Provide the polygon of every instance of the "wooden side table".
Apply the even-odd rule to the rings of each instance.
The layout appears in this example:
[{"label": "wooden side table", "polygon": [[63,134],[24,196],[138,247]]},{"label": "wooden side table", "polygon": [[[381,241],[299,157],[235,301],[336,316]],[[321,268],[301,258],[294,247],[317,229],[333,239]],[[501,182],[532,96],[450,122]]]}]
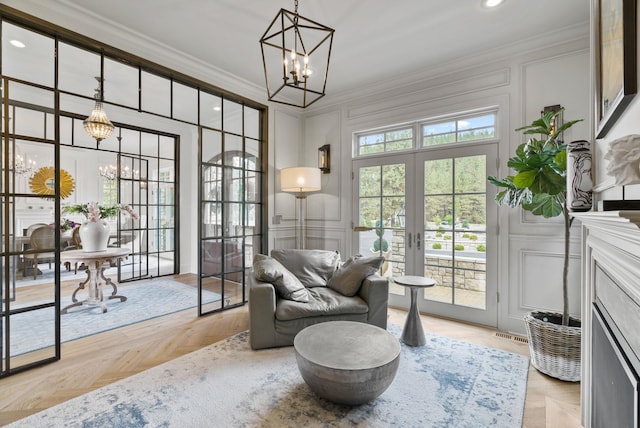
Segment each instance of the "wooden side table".
[{"label": "wooden side table", "polygon": [[418,289],[433,287],[436,283],[433,279],[420,276],[398,276],[391,279],[399,285],[409,288],[411,293],[411,301],[410,308],[405,323],[402,334],[402,341],[409,346],[422,346],[426,344],[426,340],[423,328],[420,319],[420,315],[417,306],[417,293]]},{"label": "wooden side table", "polygon": [[[117,286],[110,279],[104,276],[104,272],[106,263],[115,263],[127,258],[130,253],[129,248],[115,248],[109,247],[106,251],[88,252],[81,250],[74,250],[64,251],[60,253],[61,261],[73,263],[78,262],[84,262],[87,266],[87,279],[79,284],[78,288],[73,292],[72,299],[73,303],[63,308],[60,313],[64,314],[72,307],[84,305],[91,306],[100,306],[103,313],[107,312],[102,291],[102,281],[113,288],[113,293],[106,298],[111,299],[118,298],[122,303],[128,299],[125,296],[117,295]],[[88,283],[88,298],[84,300],[80,301],[75,297],[79,290],[83,290]]]}]

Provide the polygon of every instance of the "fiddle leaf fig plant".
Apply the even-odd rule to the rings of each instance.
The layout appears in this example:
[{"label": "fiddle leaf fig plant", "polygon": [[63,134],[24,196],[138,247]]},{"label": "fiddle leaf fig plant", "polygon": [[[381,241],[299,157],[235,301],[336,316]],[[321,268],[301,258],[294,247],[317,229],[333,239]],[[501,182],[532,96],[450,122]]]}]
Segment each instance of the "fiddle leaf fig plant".
[{"label": "fiddle leaf fig plant", "polygon": [[547,218],[563,215],[565,240],[564,246],[563,293],[563,325],[568,325],[569,320],[567,279],[568,273],[570,228],[573,220],[570,216],[566,201],[567,188],[566,177],[567,160],[566,153],[566,146],[559,138],[561,133],[582,120],[573,120],[557,126],[559,116],[564,109],[550,111],[530,124],[517,129],[527,135],[539,135],[540,138],[533,136],[525,143],[519,145],[514,156],[508,160],[506,165],[516,173],[502,178],[488,177],[488,181],[500,188],[495,198],[498,204],[513,207],[519,206],[535,215],[540,215]]}]

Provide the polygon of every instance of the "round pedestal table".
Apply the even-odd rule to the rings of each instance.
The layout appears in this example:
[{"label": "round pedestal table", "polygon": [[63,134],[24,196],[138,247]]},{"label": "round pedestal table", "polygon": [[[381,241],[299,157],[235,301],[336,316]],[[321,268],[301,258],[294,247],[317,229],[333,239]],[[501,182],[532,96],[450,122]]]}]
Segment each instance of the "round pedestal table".
[{"label": "round pedestal table", "polygon": [[410,289],[411,299],[410,309],[407,316],[403,330],[402,337],[402,341],[409,346],[421,346],[425,345],[426,341],[417,306],[417,291],[424,288],[433,287],[436,283],[433,279],[420,276],[401,276],[392,278],[395,283]]},{"label": "round pedestal table", "polygon": [[[62,251],[60,254],[61,262],[80,263],[84,263],[87,267],[87,277],[85,281],[81,282],[76,290],[72,294],[72,303],[61,310],[62,314],[66,314],[69,308],[85,305],[90,306],[100,306],[103,313],[107,312],[107,308],[105,304],[102,289],[103,282],[113,288],[113,293],[106,298],[109,299],[120,299],[121,303],[127,300],[126,296],[117,295],[117,285],[104,275],[105,268],[127,258],[130,253],[129,248],[108,248],[104,251],[86,252],[82,250],[76,250]],[[88,284],[88,295],[87,299],[80,301],[75,297],[79,291],[84,289]]]}]

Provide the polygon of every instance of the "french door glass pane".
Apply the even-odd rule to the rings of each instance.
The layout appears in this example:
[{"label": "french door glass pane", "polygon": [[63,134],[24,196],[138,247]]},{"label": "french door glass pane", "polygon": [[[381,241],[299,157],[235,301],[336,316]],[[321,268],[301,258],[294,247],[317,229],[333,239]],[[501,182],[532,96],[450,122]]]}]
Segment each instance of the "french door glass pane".
[{"label": "french door glass pane", "polygon": [[[388,277],[403,275],[405,271],[405,233],[404,229],[405,185],[406,167],[404,163],[397,164],[379,165],[359,168],[359,199],[358,203],[359,219],[359,226],[371,229],[359,232],[359,248],[361,253],[369,255],[378,255],[386,257],[379,274]],[[398,294],[404,294],[405,288],[391,283],[390,292]]]},{"label": "french door glass pane", "polygon": [[425,212],[424,225],[425,247],[425,275],[434,278],[437,285],[424,291],[425,299],[481,309],[486,309],[486,155],[424,161],[425,177],[424,200]]}]

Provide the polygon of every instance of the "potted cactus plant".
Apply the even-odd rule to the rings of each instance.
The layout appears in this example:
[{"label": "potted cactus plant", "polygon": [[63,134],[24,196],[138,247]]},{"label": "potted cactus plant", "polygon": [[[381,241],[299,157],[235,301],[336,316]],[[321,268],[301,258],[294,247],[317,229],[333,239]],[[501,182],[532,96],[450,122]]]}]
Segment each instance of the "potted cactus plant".
[{"label": "potted cactus plant", "polygon": [[539,371],[562,380],[573,381],[580,381],[580,321],[569,316],[568,287],[569,241],[572,221],[567,204],[567,186],[566,169],[567,163],[566,146],[559,138],[560,134],[581,120],[573,120],[557,126],[559,116],[564,109],[550,111],[529,125],[516,129],[527,135],[533,135],[527,142],[518,146],[515,156],[510,158],[506,165],[516,173],[503,178],[489,177],[489,181],[500,189],[495,198],[498,204],[514,207],[521,207],[535,215],[540,215],[546,218],[562,216],[564,221],[564,261],[562,277],[563,314],[536,311],[526,314],[525,319],[531,354],[532,363]]}]

